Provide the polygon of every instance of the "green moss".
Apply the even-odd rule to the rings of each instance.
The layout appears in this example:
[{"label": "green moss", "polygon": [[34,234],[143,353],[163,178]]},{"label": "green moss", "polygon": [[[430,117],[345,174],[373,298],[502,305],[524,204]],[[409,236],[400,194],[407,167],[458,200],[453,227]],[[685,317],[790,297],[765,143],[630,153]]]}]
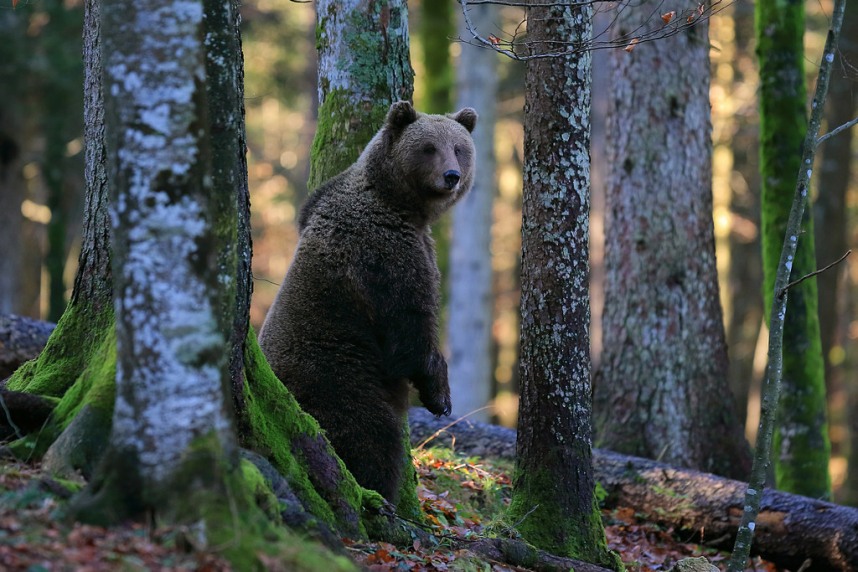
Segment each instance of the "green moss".
[{"label": "green moss", "polygon": [[532,470],[525,474],[520,474],[516,480],[516,490],[511,502],[506,520],[516,522],[516,528],[525,540],[537,547],[552,553],[596,564],[615,570],[624,570],[620,557],[608,548],[600,512],[594,494],[592,498],[590,510],[577,514],[563,509],[554,498],[558,484],[555,478],[546,471]]},{"label": "green moss", "polygon": [[427,113],[439,114],[451,111],[453,103],[454,74],[449,51],[451,38],[457,34],[452,0],[435,0],[421,3],[421,14],[419,31],[425,72],[423,79],[424,89],[421,105]]},{"label": "green moss", "polygon": [[[52,455],[48,465],[48,469],[65,475],[80,469],[86,475],[90,474],[106,445],[110,430],[115,394],[116,342],[114,325],[110,321],[107,326],[94,324],[85,341],[78,340],[77,351],[86,357],[85,361],[57,357],[56,345],[61,344],[67,348],[75,347],[70,341],[53,339],[57,332],[51,336],[56,348],[46,357],[44,353],[33,365],[32,371],[25,372],[19,377],[13,377],[18,391],[44,390],[52,394],[64,388],[54,412],[42,429],[10,444],[10,448],[20,457],[28,459],[41,458],[52,447]],[[60,330],[60,335],[71,335],[75,329],[67,327]],[[54,444],[68,429],[69,435],[59,443]],[[58,361],[49,363],[50,354]],[[71,368],[63,373],[62,367]],[[70,350],[61,353],[65,357]],[[74,380],[69,387],[68,380]]]},{"label": "green moss", "polygon": [[308,186],[312,191],[328,179],[345,170],[354,163],[365,146],[382,126],[391,102],[387,96],[378,103],[358,102],[352,94],[336,89],[328,92],[319,109],[317,129],[311,148],[311,167]]},{"label": "green moss", "polygon": [[[349,54],[346,62],[341,62],[348,87],[331,89],[325,77],[320,78],[323,95],[318,114],[317,132],[311,148],[311,168],[308,187],[313,190],[326,180],[348,168],[357,158],[363,148],[382,125],[389,107],[394,101],[411,99],[413,88],[413,73],[409,60],[407,34],[393,34],[388,31],[407,28],[407,8],[404,3],[384,0],[367,4],[365,8],[342,16],[347,20],[338,27],[343,33],[334,40],[345,47]],[[329,35],[330,20],[328,14],[319,14],[316,36],[317,46],[321,53],[327,49],[327,42],[334,41]]]},{"label": "green moss", "polygon": [[[104,469],[83,493],[73,500],[66,515],[85,522],[106,525],[147,515],[155,517],[155,524],[184,525],[186,539],[194,548],[222,553],[237,570],[266,570],[272,568],[313,571],[321,569],[354,570],[354,565],[348,559],[333,555],[326,549],[274,525],[270,508],[278,505],[258,471],[249,461],[239,464],[232,461],[222,447],[217,435],[213,432],[196,439],[190,444],[180,464],[166,482],[148,483],[142,478],[137,460],[133,453],[109,449]],[[274,507],[275,523],[279,520]]]},{"label": "green moss", "polygon": [[418,479],[416,471],[414,467],[410,439],[410,431],[407,421],[403,427],[403,440],[405,455],[403,461],[404,465],[402,473],[402,481],[400,485],[398,501],[396,510],[399,515],[414,521],[423,522],[423,516],[416,490]]},{"label": "green moss", "polygon": [[329,526],[347,534],[365,535],[359,517],[363,499],[363,491],[324,439],[325,450],[331,458],[336,460],[339,473],[337,487],[325,499],[312,483],[308,475],[312,459],[302,458],[295,454],[294,443],[301,439],[322,440],[322,432],[315,420],[301,410],[294,398],[276,377],[262,354],[254,333],[251,328],[245,346],[245,361],[246,379],[244,396],[249,423],[250,433],[242,436],[243,445],[265,456],[289,482],[291,488],[311,514]]},{"label": "green moss", "polygon": [[243,459],[241,462],[241,470],[245,485],[250,491],[253,497],[255,505],[264,513],[269,520],[278,524],[282,521],[279,510],[279,503],[276,496],[266,482],[265,478],[256,466],[252,462]]},{"label": "green moss", "polygon": [[91,362],[92,354],[100,345],[102,332],[113,326],[113,315],[112,308],[99,312],[78,303],[69,305],[50,337],[46,346],[37,359],[26,364],[15,372],[7,383],[8,389],[51,397],[62,397],[75,382],[82,371]]}]

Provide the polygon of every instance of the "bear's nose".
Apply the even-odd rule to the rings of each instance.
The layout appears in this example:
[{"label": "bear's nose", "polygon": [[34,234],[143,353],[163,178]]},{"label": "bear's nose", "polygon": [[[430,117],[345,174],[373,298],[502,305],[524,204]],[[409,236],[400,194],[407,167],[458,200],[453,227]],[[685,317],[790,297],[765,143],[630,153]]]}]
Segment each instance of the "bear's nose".
[{"label": "bear's nose", "polygon": [[460,179],[460,173],[455,170],[449,170],[444,173],[444,178],[447,189],[453,189],[458,183]]}]

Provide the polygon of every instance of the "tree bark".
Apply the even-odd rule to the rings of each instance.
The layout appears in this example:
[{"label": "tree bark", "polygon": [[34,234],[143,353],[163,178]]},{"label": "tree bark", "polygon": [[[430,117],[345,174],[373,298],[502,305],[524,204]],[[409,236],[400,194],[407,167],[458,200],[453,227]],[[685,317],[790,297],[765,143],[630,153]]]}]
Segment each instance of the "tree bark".
[{"label": "tree bark", "polygon": [[400,100],[411,100],[413,89],[413,71],[410,65],[407,4],[405,0],[391,0],[367,3],[361,0],[319,0],[316,5],[319,59],[319,119],[311,153],[310,190],[314,189],[327,179],[343,171],[355,161],[364,147],[381,126],[391,103]]},{"label": "tree bark", "polygon": [[[854,305],[847,301],[843,286],[847,265],[837,265],[818,276],[819,314],[822,353],[825,366],[825,378],[832,425],[838,425],[852,435],[831,445],[840,449],[832,452],[833,457],[844,455],[851,438],[853,452],[849,464],[849,476],[841,496],[858,505],[858,434],[854,433],[855,426],[850,427],[848,411],[857,411],[847,403],[855,385],[847,381],[851,376],[849,361],[845,359],[847,339],[844,334],[848,327],[844,306]],[[847,198],[850,176],[854,172],[852,158],[855,147],[855,128],[826,141],[820,148],[818,195],[813,207],[817,259],[823,265],[836,260],[846,252],[849,246],[847,240],[849,204]],[[844,71],[853,62],[858,61],[858,41],[851,34],[843,34],[840,39],[834,71],[832,75],[825,117],[828,131],[842,125],[858,115],[858,101],[854,94],[854,83]],[[851,7],[844,14],[843,30],[858,30],[858,9]]]},{"label": "tree bark", "polygon": [[[250,201],[247,174],[244,93],[244,67],[241,41],[239,4],[238,0],[228,0],[226,10],[216,0],[204,0],[204,16],[207,38],[206,61],[206,89],[210,130],[217,135],[210,138],[214,206],[211,211],[224,223],[216,226],[219,248],[217,259],[218,275],[223,276],[235,276],[235,281],[229,284],[219,302],[218,315],[233,315],[233,323],[222,331],[230,331],[230,345],[229,366],[231,388],[238,419],[243,424],[246,420],[242,414],[245,407],[242,399],[244,383],[244,343],[248,333],[250,304],[253,287],[251,272],[252,245],[250,233]],[[244,425],[239,430],[246,431],[248,426]]]},{"label": "tree bark", "polygon": [[[764,295],[767,320],[773,301],[776,276],[795,187],[796,174],[813,166],[801,164],[802,145],[807,128],[803,38],[804,30],[804,5],[800,2],[780,2],[776,0],[760,0],[756,5],[757,52],[760,66],[760,114],[761,136],[760,158],[762,181],[761,216],[764,271]],[[812,278],[789,290],[783,341],[784,356],[782,389],[775,435],[774,463],[777,486],[784,490],[817,498],[830,498],[831,486],[828,470],[830,447],[826,417],[824,366],[821,352],[816,278]],[[795,257],[791,262],[791,279],[795,280],[816,269],[813,223],[809,208],[804,214]]]},{"label": "tree bark", "polygon": [[[525,152],[522,237],[521,306],[521,393],[516,468],[509,518],[517,523],[522,536],[540,549],[620,569],[619,559],[607,549],[605,536],[595,499],[591,460],[588,258],[589,212],[589,168],[590,52],[581,52],[529,60],[526,65],[524,131]],[[569,42],[587,41],[591,34],[592,5],[544,7],[537,4],[527,8],[528,40],[542,51],[564,50]]]},{"label": "tree bark", "polygon": [[728,375],[739,421],[743,424],[747,418],[748,398],[754,375],[753,362],[764,313],[762,291],[762,268],[759,221],[760,211],[758,150],[759,146],[759,128],[756,107],[756,59],[753,52],[754,32],[754,5],[738,2],[731,6],[735,40],[732,62],[733,72],[731,100],[737,113],[733,114],[731,129],[723,137],[732,154],[732,172],[730,176],[730,213],[732,222],[729,238],[729,266],[726,297],[731,301],[727,322],[726,337],[729,359]]},{"label": "tree bark", "polygon": [[[22,170],[24,146],[22,139],[25,94],[26,88],[22,87],[23,62],[26,57],[25,26],[23,19],[10,10],[1,10],[0,15],[0,34],[4,39],[0,46],[0,84],[4,85],[6,103],[0,107],[0,196],[0,240],[4,246],[3,254],[0,258],[0,314],[19,312],[20,290],[22,222],[21,204],[24,199],[25,190]],[[0,372],[0,379],[5,376]]]},{"label": "tree bark", "polygon": [[[113,511],[137,518],[144,509],[173,518],[200,518],[207,507],[195,507],[191,515],[181,515],[190,497],[200,499],[205,490],[227,490],[226,476],[237,467],[237,448],[227,401],[226,357],[229,345],[222,333],[233,327],[232,300],[225,304],[227,290],[218,279],[218,258],[225,239],[214,232],[222,224],[218,201],[211,188],[211,154],[207,144],[207,109],[203,80],[206,76],[202,1],[182,5],[170,4],[146,9],[133,2],[112,2],[102,10],[106,144],[113,210],[112,245],[115,286],[117,372],[113,426],[106,458],[115,461],[95,476],[90,489],[99,508],[98,498],[114,500],[115,489],[127,481],[138,484]],[[207,487],[181,475],[192,466]],[[230,199],[234,201],[234,187],[220,188]],[[176,55],[173,61],[163,59],[162,52]],[[204,457],[210,463],[207,470],[201,462]]]},{"label": "tree bark", "polygon": [[[725,475],[745,477],[750,469],[750,453],[729,397],[727,352],[719,296],[712,215],[711,159],[712,151],[709,94],[708,23],[703,19],[684,32],[631,51],[613,50],[611,57],[613,87],[609,113],[605,304],[603,318],[603,351],[601,365],[594,380],[597,444],[622,452]],[[651,8],[619,9],[613,33],[621,37],[663,27],[653,2]],[[698,3],[689,1],[677,8],[694,9]]]},{"label": "tree bark", "polygon": [[[593,449],[594,478],[608,491],[607,508],[631,507],[645,520],[673,527],[676,537],[723,549],[731,549],[741,517],[746,483],[600,449]],[[806,558],[811,558],[811,570],[828,571],[858,571],[858,510],[771,489],[765,489],[762,496],[762,508],[756,527],[753,552],[783,567],[796,571]],[[448,428],[449,421],[436,419],[426,412],[413,407],[409,414],[413,446],[450,447],[462,454],[514,459],[516,431],[508,428],[465,420]]]},{"label": "tree bark", "polygon": [[[496,192],[494,144],[494,129],[496,121],[497,63],[498,55],[492,51],[463,44],[458,64],[457,83],[457,108],[472,107],[478,109],[480,120],[472,135],[477,152],[476,163],[477,172],[471,192],[455,206],[452,214],[447,341],[449,352],[448,371],[454,416],[469,414],[476,420],[488,421],[492,411],[483,408],[490,403],[493,377],[491,358],[492,326],[492,272],[491,239],[492,209]],[[476,24],[490,25],[492,12],[489,6],[476,6],[471,9],[471,17]]]}]

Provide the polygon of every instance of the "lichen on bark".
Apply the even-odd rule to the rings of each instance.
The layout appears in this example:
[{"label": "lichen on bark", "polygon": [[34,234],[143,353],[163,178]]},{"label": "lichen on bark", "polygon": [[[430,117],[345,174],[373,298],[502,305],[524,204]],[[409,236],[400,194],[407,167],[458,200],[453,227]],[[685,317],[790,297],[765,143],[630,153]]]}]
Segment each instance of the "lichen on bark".
[{"label": "lichen on bark", "polygon": [[[516,466],[509,520],[520,521],[518,527],[525,539],[548,551],[618,569],[623,567],[618,557],[608,550],[601,519],[594,518],[595,488],[591,457],[589,323],[589,172],[591,56],[587,50],[527,61],[525,112],[525,157],[522,230],[521,315],[521,395]],[[548,52],[590,40],[592,5],[544,6],[528,8],[528,39]]]}]

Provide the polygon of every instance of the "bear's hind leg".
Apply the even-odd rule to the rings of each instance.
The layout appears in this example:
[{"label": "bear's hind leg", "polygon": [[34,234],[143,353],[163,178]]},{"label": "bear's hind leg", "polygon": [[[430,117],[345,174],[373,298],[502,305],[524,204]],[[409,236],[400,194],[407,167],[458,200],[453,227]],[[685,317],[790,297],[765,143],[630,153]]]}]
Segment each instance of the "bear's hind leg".
[{"label": "bear's hind leg", "polygon": [[402,434],[402,419],[386,404],[376,403],[373,410],[356,409],[365,412],[359,417],[351,417],[347,423],[338,423],[333,431],[328,431],[328,437],[337,453],[362,487],[377,491],[390,502],[395,504],[397,500],[403,465],[405,461]]}]

